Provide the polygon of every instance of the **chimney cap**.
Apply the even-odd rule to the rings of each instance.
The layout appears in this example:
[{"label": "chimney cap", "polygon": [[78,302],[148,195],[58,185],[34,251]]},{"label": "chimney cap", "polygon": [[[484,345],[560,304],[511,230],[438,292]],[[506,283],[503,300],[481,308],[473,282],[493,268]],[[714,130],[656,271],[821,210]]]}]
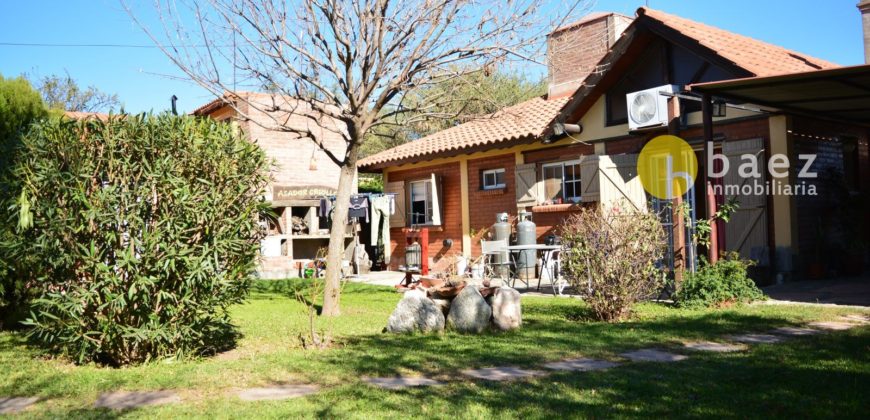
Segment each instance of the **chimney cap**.
[{"label": "chimney cap", "polygon": [[[613,16],[618,16],[630,20],[634,18],[614,12],[592,12],[582,17],[580,20],[572,22],[556,28],[549,33],[548,37],[558,33],[578,27],[599,20]],[[870,0],[863,0],[869,2]]]},{"label": "chimney cap", "polygon": [[856,6],[861,12],[865,12],[869,10],[870,10],[870,0],[861,0]]}]

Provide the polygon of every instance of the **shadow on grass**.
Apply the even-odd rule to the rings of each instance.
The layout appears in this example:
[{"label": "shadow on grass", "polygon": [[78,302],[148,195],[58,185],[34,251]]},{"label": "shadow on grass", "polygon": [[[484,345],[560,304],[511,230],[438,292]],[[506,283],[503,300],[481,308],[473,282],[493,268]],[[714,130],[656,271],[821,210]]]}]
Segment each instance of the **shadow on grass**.
[{"label": "shadow on grass", "polygon": [[324,356],[347,371],[360,375],[391,376],[410,371],[433,376],[455,373],[465,368],[507,365],[534,367],[546,361],[575,356],[595,357],[609,359],[617,358],[619,353],[644,347],[669,347],[682,352],[682,340],[716,340],[727,334],[765,331],[772,328],[796,324],[783,317],[742,314],[734,312],[715,312],[692,316],[661,316],[654,319],[611,324],[599,322],[577,322],[569,319],[587,316],[581,306],[543,307],[536,305],[526,305],[522,330],[513,332],[466,335],[450,332],[439,335],[404,335],[378,334],[352,337],[344,340],[344,348]]},{"label": "shadow on grass", "polygon": [[[446,386],[401,390],[392,393],[361,385],[344,387],[339,394],[341,400],[351,399],[354,405],[385,416],[398,415],[423,407],[438,416],[447,417],[472,413],[477,417],[548,418],[570,416],[595,417],[738,417],[815,418],[819,417],[858,418],[867,414],[870,378],[866,334],[833,334],[829,336],[797,339],[781,344],[754,347],[749,353],[721,354],[694,354],[689,360],[672,364],[640,363],[628,364],[605,371],[578,373],[558,373],[537,380],[506,383],[479,381],[454,382]],[[348,407],[341,404],[328,404],[323,400],[318,416],[331,417],[346,415]]]}]

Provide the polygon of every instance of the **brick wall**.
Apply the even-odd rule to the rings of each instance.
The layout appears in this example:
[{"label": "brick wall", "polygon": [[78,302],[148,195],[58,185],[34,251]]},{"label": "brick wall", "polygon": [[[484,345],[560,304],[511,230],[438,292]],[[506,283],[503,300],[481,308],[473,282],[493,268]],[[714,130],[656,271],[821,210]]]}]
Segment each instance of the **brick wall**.
[{"label": "brick wall", "polygon": [[631,21],[628,17],[612,14],[589,18],[556,30],[549,35],[547,41],[549,81],[550,85],[549,93],[552,97],[572,92],[591,72],[596,71],[596,65],[608,51],[618,37]]},{"label": "brick wall", "polygon": [[[328,150],[340,157],[344,155],[345,143],[339,134],[332,130],[319,127],[306,115],[307,109],[299,108],[292,111],[262,112],[252,108],[246,104],[239,104],[242,110],[253,121],[241,121],[240,125],[252,141],[256,142],[275,162],[275,166],[271,173],[272,185],[291,186],[325,186],[337,188],[340,170],[338,166],[312,141],[289,132],[275,130],[267,128],[274,123],[272,118],[283,121],[289,126],[300,129],[309,128],[319,137]],[[331,127],[336,127],[335,123],[322,123]],[[257,125],[254,120],[266,126]]]},{"label": "brick wall", "polygon": [[[470,228],[477,232],[484,228],[490,228],[496,221],[496,213],[508,212],[512,217],[517,215],[515,180],[515,163],[516,159],[514,153],[485,158],[469,160],[468,165],[470,219]],[[505,168],[505,188],[497,190],[482,190],[480,175],[483,170]],[[480,254],[480,242],[472,237],[472,257]]]},{"label": "brick wall", "polygon": [[[430,267],[436,266],[445,256],[462,253],[461,193],[460,174],[460,167],[459,162],[440,165],[399,171],[389,173],[388,182],[402,181],[406,182],[429,179],[433,173],[442,178],[442,227],[429,227],[429,249]],[[390,233],[391,260],[390,265],[391,269],[395,269],[404,262],[405,242],[403,228],[391,228]],[[453,245],[449,249],[443,246],[443,240],[448,238],[453,240]],[[406,202],[409,202],[410,197],[406,197]]]},{"label": "brick wall", "polygon": [[[826,270],[839,269],[841,264],[838,259],[846,248],[836,249],[837,246],[848,246],[846,239],[850,222],[842,220],[842,212],[843,198],[835,185],[839,185],[842,181],[837,174],[842,174],[844,169],[844,158],[843,145],[838,139],[843,136],[855,137],[857,141],[861,189],[867,192],[870,179],[870,159],[868,159],[868,133],[866,129],[803,118],[792,120],[792,133],[789,138],[795,149],[790,157],[792,176],[796,177],[805,162],[797,159],[798,154],[815,154],[816,158],[810,170],[819,174],[816,179],[796,179],[797,184],[816,185],[817,196],[801,195],[795,197],[795,202],[797,217],[797,250],[800,256],[796,265],[799,271],[817,260],[817,251],[821,250],[822,263],[827,263]],[[863,236],[870,237],[870,231],[866,231]]]}]

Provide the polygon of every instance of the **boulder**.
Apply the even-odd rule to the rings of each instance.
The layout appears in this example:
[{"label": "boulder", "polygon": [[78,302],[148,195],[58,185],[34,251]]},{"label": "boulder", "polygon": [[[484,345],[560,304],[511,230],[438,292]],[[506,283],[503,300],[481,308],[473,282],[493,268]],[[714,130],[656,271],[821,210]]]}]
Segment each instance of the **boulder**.
[{"label": "boulder", "polygon": [[429,332],[442,331],[445,326],[445,318],[439,307],[431,300],[427,297],[425,292],[418,290],[407,290],[388,320],[386,331],[393,333]]},{"label": "boulder", "polygon": [[493,326],[499,330],[506,331],[520,328],[522,320],[521,309],[521,296],[519,292],[512,288],[504,286],[495,290],[491,299],[492,317]]},{"label": "boulder", "polygon": [[451,304],[448,316],[447,321],[453,328],[460,332],[480,333],[488,327],[492,314],[492,310],[480,293],[477,287],[469,285],[462,290],[454,299]]}]

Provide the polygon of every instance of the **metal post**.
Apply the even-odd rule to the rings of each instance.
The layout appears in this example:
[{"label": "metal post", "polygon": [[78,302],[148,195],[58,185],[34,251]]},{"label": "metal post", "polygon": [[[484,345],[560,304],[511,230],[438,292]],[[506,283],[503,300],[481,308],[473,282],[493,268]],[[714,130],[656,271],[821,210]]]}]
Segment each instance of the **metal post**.
[{"label": "metal post", "polygon": [[[712,97],[707,93],[702,94],[702,111],[703,133],[704,138],[702,152],[702,157],[705,163],[709,162],[708,155],[714,151],[708,149],[713,141]],[[704,188],[707,206],[707,218],[710,219],[716,211],[715,202],[712,185],[707,178],[707,174],[711,168],[704,166],[704,171],[700,174]],[[714,220],[711,224],[710,243],[708,255],[710,263],[715,263],[718,259],[718,239],[717,224]]]}]

